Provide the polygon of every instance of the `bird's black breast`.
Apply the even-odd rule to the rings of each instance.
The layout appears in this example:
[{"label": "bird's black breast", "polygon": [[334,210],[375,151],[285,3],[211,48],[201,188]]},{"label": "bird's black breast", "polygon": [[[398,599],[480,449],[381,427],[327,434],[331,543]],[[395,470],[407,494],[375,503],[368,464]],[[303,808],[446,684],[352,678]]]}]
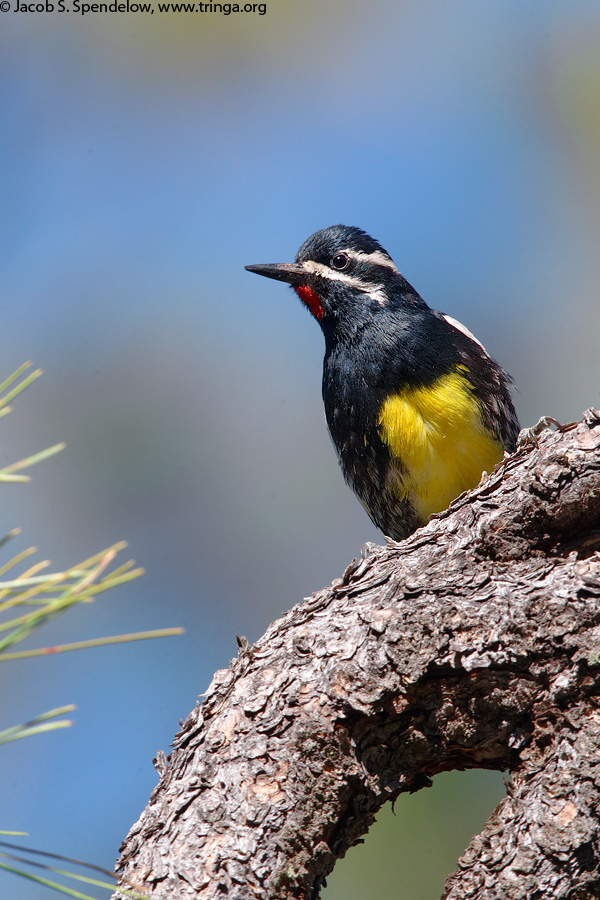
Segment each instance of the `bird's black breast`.
[{"label": "bird's black breast", "polygon": [[369,445],[371,438],[378,437],[377,423],[381,405],[389,395],[415,385],[424,386],[431,384],[448,371],[459,361],[445,333],[446,323],[441,324],[430,309],[414,311],[410,317],[392,312],[381,314],[376,321],[369,321],[349,335],[341,338],[335,334],[326,342],[323,376],[323,397],[327,422],[335,445],[341,456],[347,444],[351,443],[355,449]]},{"label": "bird's black breast", "polygon": [[386,398],[410,385],[432,383],[448,366],[447,354],[436,339],[435,330],[429,327],[424,314],[417,314],[408,324],[403,317],[381,316],[378,323],[370,322],[347,337],[327,342],[323,373],[323,398],[327,423],[345,479],[357,494],[373,520],[385,533],[399,536],[410,533],[418,524],[408,502],[401,502],[395,493],[395,474],[402,462],[391,458],[389,447],[381,440],[379,428],[380,410]]}]

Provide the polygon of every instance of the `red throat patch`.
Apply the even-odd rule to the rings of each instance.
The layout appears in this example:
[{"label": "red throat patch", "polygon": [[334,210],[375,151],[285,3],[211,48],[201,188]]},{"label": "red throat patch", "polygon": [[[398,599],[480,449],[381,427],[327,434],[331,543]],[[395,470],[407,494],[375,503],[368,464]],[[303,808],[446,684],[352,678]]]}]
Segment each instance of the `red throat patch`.
[{"label": "red throat patch", "polygon": [[317,294],[306,285],[295,285],[294,289],[302,301],[308,308],[313,316],[319,321],[324,317],[324,310],[320,299]]}]

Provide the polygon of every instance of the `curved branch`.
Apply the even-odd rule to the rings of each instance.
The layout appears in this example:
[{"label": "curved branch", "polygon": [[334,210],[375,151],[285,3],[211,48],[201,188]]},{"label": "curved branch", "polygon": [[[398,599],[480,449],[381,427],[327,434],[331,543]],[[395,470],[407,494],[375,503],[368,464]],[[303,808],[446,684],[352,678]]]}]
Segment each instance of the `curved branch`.
[{"label": "curved branch", "polygon": [[480,486],[401,544],[390,544],[348,567],[342,578],[277,620],[252,648],[242,641],[239,657],[215,676],[204,701],[191,712],[176,739],[170,761],[159,760],[160,781],[142,815],[124,842],[120,867],[123,885],[135,885],[160,898],[314,898],[334,863],[367,830],[382,803],[424,786],[438,771],[478,767],[512,771],[510,793],[469,848],[447,885],[447,898],[567,897],[576,889],[589,893],[599,885],[600,715],[597,704],[600,669],[600,437],[600,414],[590,409],[581,423],[543,435],[505,460]]}]

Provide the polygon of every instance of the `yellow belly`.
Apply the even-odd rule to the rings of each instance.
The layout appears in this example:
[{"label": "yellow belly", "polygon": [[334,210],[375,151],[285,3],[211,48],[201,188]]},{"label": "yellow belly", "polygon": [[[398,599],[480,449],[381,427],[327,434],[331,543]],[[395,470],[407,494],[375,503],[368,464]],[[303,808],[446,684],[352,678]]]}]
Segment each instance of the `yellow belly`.
[{"label": "yellow belly", "polygon": [[394,457],[401,461],[402,470],[398,469],[390,476],[395,479],[394,488],[402,499],[409,499],[418,515],[425,521],[432,513],[442,511],[462,492],[476,487],[484,470],[489,472],[503,458],[503,449],[498,439],[485,429],[481,420],[480,407],[471,386],[458,367],[456,371],[440,378],[428,387],[408,388],[387,398],[381,406],[379,417],[380,436]]}]

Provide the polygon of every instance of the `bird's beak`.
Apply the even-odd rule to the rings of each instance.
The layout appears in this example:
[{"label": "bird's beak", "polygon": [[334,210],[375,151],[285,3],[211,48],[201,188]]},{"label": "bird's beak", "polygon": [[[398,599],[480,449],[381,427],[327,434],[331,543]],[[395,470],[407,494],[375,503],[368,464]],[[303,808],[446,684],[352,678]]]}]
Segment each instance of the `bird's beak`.
[{"label": "bird's beak", "polygon": [[290,264],[269,264],[251,265],[245,266],[246,270],[263,276],[288,283],[291,285],[298,285],[305,282],[307,277],[307,273],[301,264],[292,263]]}]

